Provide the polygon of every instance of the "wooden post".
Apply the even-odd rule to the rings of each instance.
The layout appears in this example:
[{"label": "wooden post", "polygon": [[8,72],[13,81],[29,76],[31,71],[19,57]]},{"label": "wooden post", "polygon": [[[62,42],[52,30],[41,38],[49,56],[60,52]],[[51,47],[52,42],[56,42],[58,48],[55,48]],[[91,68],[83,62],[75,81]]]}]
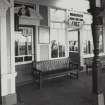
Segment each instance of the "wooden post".
[{"label": "wooden post", "polygon": [[15,80],[16,74],[15,69],[14,52],[14,19],[13,21],[14,13],[14,1],[12,0],[10,0],[10,2],[6,0],[0,0],[0,105],[16,105],[17,101],[16,92],[15,84]]},{"label": "wooden post", "polygon": [[101,6],[99,2],[101,0],[96,1],[98,0],[90,0],[90,7],[89,11],[92,15],[93,16],[92,31],[93,36],[94,50],[93,66],[91,67],[93,68],[92,73],[92,83],[93,87],[92,89],[95,96],[93,97],[97,100],[95,100],[95,104],[93,105],[104,105],[104,98],[102,88],[102,80],[101,71],[102,67],[101,69],[101,64],[99,56],[99,39],[100,31],[102,27],[102,20],[103,20],[101,16],[100,18],[100,13],[102,10],[103,9],[99,6]]}]

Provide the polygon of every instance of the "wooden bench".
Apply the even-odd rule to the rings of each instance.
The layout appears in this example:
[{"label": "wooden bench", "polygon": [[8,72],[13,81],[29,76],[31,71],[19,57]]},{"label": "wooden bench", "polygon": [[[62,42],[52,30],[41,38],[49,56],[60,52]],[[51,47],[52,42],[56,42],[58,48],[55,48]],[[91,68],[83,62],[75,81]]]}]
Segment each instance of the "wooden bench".
[{"label": "wooden bench", "polygon": [[[92,59],[87,59],[85,62],[86,67],[86,71],[87,75],[89,72],[89,68],[92,69],[93,61]],[[99,68],[103,69],[100,71],[104,71],[105,69],[105,62],[102,58],[100,61],[101,65],[101,67]]]},{"label": "wooden bench", "polygon": [[76,78],[76,79],[78,78],[79,68],[78,64],[72,63],[70,59],[69,58],[65,58],[63,59],[50,60],[35,62],[33,62],[33,75],[35,79],[35,80],[39,85],[40,89],[42,86],[42,84],[44,80],[49,79],[55,78],[63,76],[66,76],[72,78]]},{"label": "wooden bench", "polygon": [[86,72],[88,75],[89,71],[89,67],[91,70],[92,66],[92,61],[91,60],[87,60],[85,63],[86,67]]}]

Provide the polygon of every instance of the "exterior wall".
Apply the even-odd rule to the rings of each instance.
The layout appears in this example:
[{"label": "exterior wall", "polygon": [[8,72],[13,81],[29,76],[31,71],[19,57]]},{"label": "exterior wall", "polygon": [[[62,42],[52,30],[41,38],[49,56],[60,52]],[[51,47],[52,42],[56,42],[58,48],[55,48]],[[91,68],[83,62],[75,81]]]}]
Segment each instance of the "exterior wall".
[{"label": "exterior wall", "polygon": [[[38,32],[40,24],[40,19],[33,20],[29,19],[23,19],[21,18],[20,24],[27,25],[35,25],[35,30],[36,28],[35,35],[35,40],[34,44],[35,48],[33,54],[35,57],[34,61],[38,61],[42,60],[41,56],[41,52],[44,52],[44,49],[41,49],[41,46],[45,45],[48,46],[48,50],[49,50],[48,54],[48,58],[44,60],[55,60],[51,58],[51,43],[47,44],[39,44],[39,32]],[[28,82],[32,81],[33,77],[32,79],[32,63],[30,62],[31,63],[16,64],[15,67],[17,74],[17,75],[16,81],[17,85],[20,85],[24,83],[28,83]],[[36,4],[36,12],[39,13],[39,6],[40,4],[45,5],[51,7],[62,9],[67,10],[65,9],[70,9],[73,7],[69,5],[68,4],[68,8],[66,3],[65,5],[63,4],[65,1],[66,0],[58,1],[60,0],[55,0],[51,1],[53,0],[48,1],[50,0],[39,1],[41,0],[37,1],[35,0],[34,3]],[[74,58],[78,58],[79,61],[82,65],[84,61],[83,58],[83,53],[81,49],[82,49],[82,32],[83,28],[80,28],[80,32],[79,39],[78,38],[80,45],[79,49],[80,49],[79,53],[75,55],[76,54],[72,53],[70,55],[73,59],[75,61],[77,60]],[[65,54],[66,56],[64,57],[69,57],[69,51],[68,40],[67,42],[68,38],[67,31],[68,31],[66,28],[66,33],[65,37],[66,37],[65,43],[66,42],[65,50]],[[84,17],[85,23],[83,24],[91,24],[91,17],[89,14],[90,17],[87,17],[88,14],[87,14],[83,15],[86,17]],[[17,4],[18,3],[22,3],[31,4],[33,3],[33,1],[29,0],[21,1],[22,0],[18,1],[20,0],[15,0]],[[85,8],[85,10],[80,9],[83,13],[84,14],[84,13],[88,7],[88,2],[84,2],[85,7],[87,4],[87,8]],[[49,16],[50,12],[48,10],[48,18],[50,18]],[[74,10],[76,10],[75,6],[73,9]],[[48,19],[48,22],[51,20],[49,19]],[[49,27],[49,23],[48,23],[48,27]],[[58,58],[61,59],[63,58]],[[78,9],[77,10],[78,12]]]},{"label": "exterior wall", "polygon": [[[71,4],[74,2],[70,3],[69,3],[64,0],[58,1],[60,0],[47,0],[41,1],[43,0],[36,0],[38,1],[34,0],[35,1],[29,0],[22,1],[20,0],[14,0],[17,2],[29,4],[35,3],[36,5],[36,12],[39,13],[39,5],[45,5],[49,7],[49,8],[51,7],[61,9],[68,10],[66,9],[71,9],[75,11],[77,10],[78,12],[82,11],[80,12],[83,13],[84,17],[83,16],[84,20],[84,24],[79,30],[79,34],[80,34],[78,39],[79,41],[79,53],[75,55],[75,52],[74,54],[72,53],[70,54],[71,58],[76,59],[73,57],[77,56],[76,58],[78,57],[80,64],[80,65],[85,67],[85,59],[88,58],[93,57],[93,54],[89,54],[85,55],[83,52],[83,42],[81,41],[85,40],[83,38],[84,34],[83,32],[85,27],[87,26],[87,27],[91,25],[92,21],[92,16],[89,14],[84,12],[87,12],[87,10],[89,7],[89,5],[87,1],[82,3],[84,4],[82,6],[84,7],[85,6],[87,7],[83,9],[82,7],[78,9],[73,5],[75,4]],[[37,60],[35,61],[46,60],[55,60],[51,58],[51,43],[47,44],[39,44],[39,32],[38,32],[40,24],[40,20],[37,19],[32,21],[31,19],[30,23],[28,20],[21,19],[21,22],[19,23],[26,25],[30,25],[32,24],[36,26],[35,37],[35,60]],[[67,31],[66,29],[66,47],[65,51],[66,55],[65,57],[69,57],[69,51],[68,40],[67,42],[68,38]],[[45,56],[43,54],[41,54],[41,52],[45,52],[45,51],[42,46],[47,47],[48,45],[48,49],[46,50],[50,50],[48,52],[48,56],[46,59],[42,58]],[[50,13],[48,10],[48,22],[50,21]],[[104,53],[102,54],[100,55],[105,55],[105,42],[103,41],[103,42],[104,44]],[[105,35],[104,35],[103,36],[103,39],[104,40],[105,39]],[[103,31],[104,31],[105,31],[105,25],[104,26]],[[48,27],[50,26],[49,23],[48,23]],[[104,18],[104,23],[105,23],[105,19]],[[104,34],[105,33],[103,32],[103,34]],[[40,57],[42,56],[43,55],[43,57]],[[20,67],[22,66],[21,64]],[[16,68],[17,70],[17,67]]]},{"label": "exterior wall", "polygon": [[[37,60],[39,55],[38,56],[39,51],[38,48],[38,44],[36,44],[37,42],[38,34],[38,30],[39,20],[36,16],[35,19],[27,18],[21,18],[19,22],[19,24],[23,25],[24,27],[24,25],[31,26],[33,25],[34,27],[33,39],[34,37],[33,42],[34,40],[33,44],[32,48],[33,46],[32,55],[32,61],[27,62],[23,62],[17,63],[15,64],[15,68],[17,73],[16,82],[16,86],[24,85],[25,84],[29,83],[33,81],[32,68],[32,62],[33,60]],[[36,11],[38,11],[38,6],[36,6]]]},{"label": "exterior wall", "polygon": [[[80,0],[80,3],[79,1],[77,6],[76,4],[75,6],[76,0],[72,1],[73,2],[66,0],[21,0],[23,1],[19,0],[14,0],[17,2],[21,2],[26,3],[24,2],[29,3],[33,3],[31,4],[36,3],[44,5],[51,7],[54,7],[64,9],[73,9],[78,10],[84,12],[82,11],[86,12],[89,7],[89,2],[84,0]],[[81,6],[80,7],[80,5],[81,5]]]},{"label": "exterior wall", "polygon": [[12,105],[17,103],[16,96],[15,83],[15,79],[16,75],[14,61],[14,35],[13,37],[14,33],[14,22],[13,24],[14,18],[14,1],[12,0],[9,1],[5,0],[0,0],[0,78],[1,76],[0,88],[1,92],[0,93],[0,104],[5,105]]}]

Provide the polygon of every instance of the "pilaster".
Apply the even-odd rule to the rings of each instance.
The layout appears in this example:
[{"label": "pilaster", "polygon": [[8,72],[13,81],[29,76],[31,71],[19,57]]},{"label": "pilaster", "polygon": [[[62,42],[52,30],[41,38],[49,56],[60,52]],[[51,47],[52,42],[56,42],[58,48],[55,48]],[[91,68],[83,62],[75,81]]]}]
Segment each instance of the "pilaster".
[{"label": "pilaster", "polygon": [[[14,62],[15,64],[14,57],[14,42],[13,38],[14,34],[14,28],[13,23],[14,25],[13,21],[15,21],[11,19],[12,15],[14,18],[13,13],[14,15],[13,8],[14,8],[11,4],[11,8],[9,8],[10,4],[9,2],[5,0],[1,0],[0,3],[0,73],[1,81],[0,86],[1,92],[0,96],[1,96],[0,98],[1,102],[0,104],[3,105],[12,105],[16,104],[16,98],[15,81],[16,74],[15,69],[15,67]],[[13,3],[13,2],[14,1],[10,2]],[[9,11],[9,16],[8,14]],[[9,33],[8,31],[9,29]]]}]

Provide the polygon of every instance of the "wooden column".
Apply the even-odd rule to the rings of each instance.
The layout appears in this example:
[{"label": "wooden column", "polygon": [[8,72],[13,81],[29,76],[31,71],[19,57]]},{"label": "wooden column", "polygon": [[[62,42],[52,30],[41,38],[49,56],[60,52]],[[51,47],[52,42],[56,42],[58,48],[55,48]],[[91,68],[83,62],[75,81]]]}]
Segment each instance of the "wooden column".
[{"label": "wooden column", "polygon": [[80,62],[80,66],[84,66],[83,57],[83,41],[82,43],[83,38],[81,37],[83,37],[81,33],[82,33],[82,30],[78,30],[78,44],[79,54],[80,58],[79,56]]},{"label": "wooden column", "polygon": [[[1,91],[0,96],[0,105],[15,105],[17,102],[15,86],[15,79],[16,75],[15,68],[14,62],[15,64],[14,57],[14,37],[13,39],[14,35],[14,20],[10,17],[14,17],[14,11],[13,13],[14,8],[13,3],[14,5],[14,1],[12,0],[9,2],[6,0],[0,0],[0,93]],[[11,5],[10,3],[11,1]]]},{"label": "wooden column", "polygon": [[93,78],[93,92],[96,93],[101,93],[102,91],[102,86],[101,81],[102,83],[101,76],[101,64],[99,54],[99,39],[100,31],[102,27],[102,24],[99,23],[101,23],[100,20],[101,22],[101,17],[97,16],[99,11],[98,11],[96,8],[92,14],[93,16],[92,30],[93,40],[94,47],[94,51],[93,66],[92,76]]},{"label": "wooden column", "polygon": [[91,13],[93,17],[92,30],[93,37],[94,49],[94,54],[93,63],[92,78],[92,89],[95,96],[93,97],[97,100],[94,101],[97,102],[93,105],[104,105],[104,98],[102,88],[102,80],[101,71],[102,67],[101,69],[101,64],[99,54],[99,39],[100,31],[102,27],[102,17],[100,17],[100,13],[102,10],[102,8],[100,7],[96,7],[101,5],[98,5],[97,1],[93,0],[90,0],[90,8],[89,12]]}]

